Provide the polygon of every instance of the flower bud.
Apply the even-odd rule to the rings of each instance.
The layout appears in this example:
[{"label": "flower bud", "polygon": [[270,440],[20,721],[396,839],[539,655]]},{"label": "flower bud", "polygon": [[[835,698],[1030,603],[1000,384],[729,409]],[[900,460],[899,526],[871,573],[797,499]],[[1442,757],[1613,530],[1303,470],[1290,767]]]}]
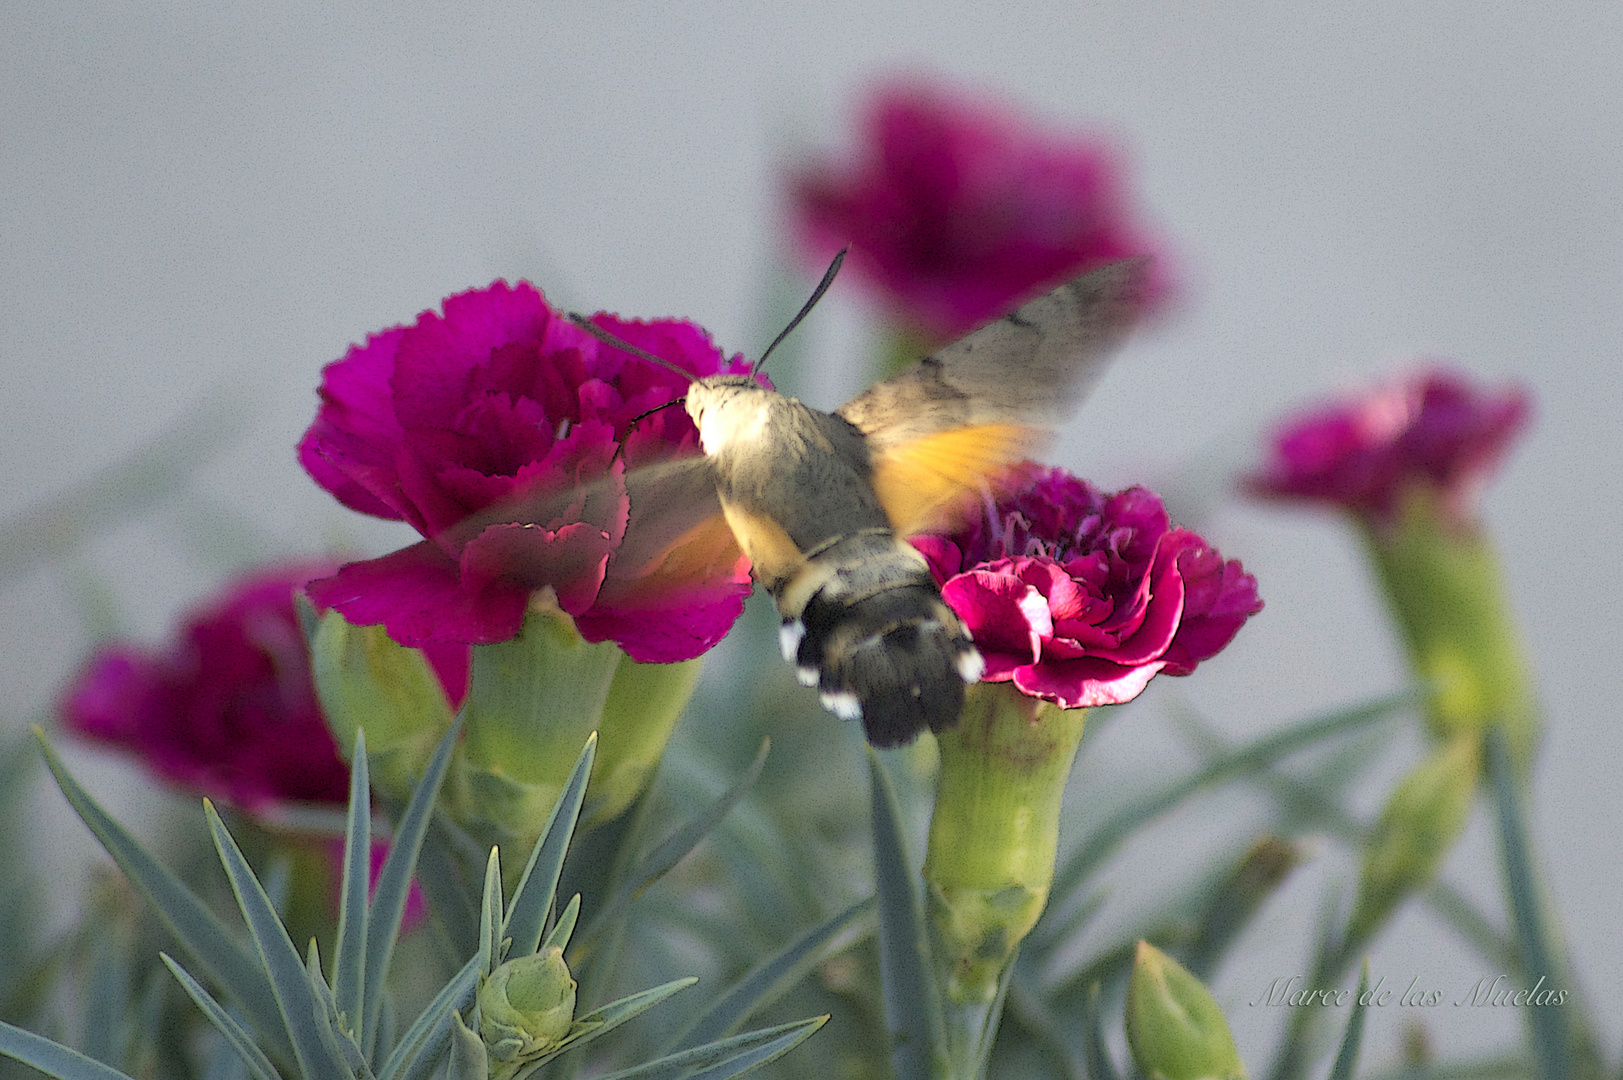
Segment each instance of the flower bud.
[{"label": "flower bud", "polygon": [[1490,724],[1500,724],[1519,774],[1526,775],[1541,727],[1529,666],[1496,556],[1478,527],[1458,525],[1438,494],[1424,487],[1415,487],[1405,496],[1390,528],[1364,530],[1376,570],[1405,639],[1415,673],[1436,685],[1425,711],[1429,729],[1440,742],[1465,733],[1480,733]]},{"label": "flower bud", "polygon": [[506,961],[481,982],[477,996],[480,1034],[494,1066],[492,1076],[509,1075],[519,1067],[557,1048],[567,1035],[573,1020],[577,985],[564,961],[561,947],[553,945],[531,955]]},{"label": "flower bud", "polygon": [[1010,684],[980,683],[970,688],[960,723],[937,736],[941,760],[924,873],[947,994],[960,1003],[991,1000],[999,975],[1044,908],[1054,874],[1061,800],[1082,733],[1086,709],[1065,710],[1023,694]]},{"label": "flower bud", "polygon": [[1222,1012],[1202,983],[1161,951],[1140,940],[1126,996],[1125,1025],[1131,1053],[1138,1070],[1151,1080],[1244,1080],[1247,1075]]},{"label": "flower bud", "polygon": [[1362,872],[1346,938],[1348,944],[1364,941],[1382,924],[1396,904],[1431,880],[1442,860],[1464,830],[1481,766],[1481,739],[1473,733],[1458,736],[1415,769],[1394,790],[1365,845]]},{"label": "flower bud", "polygon": [[381,626],[353,626],[334,610],[323,615],[310,642],[314,683],[327,722],[346,757],[353,750],[357,728],[366,730],[371,780],[381,790],[401,796],[408,794],[415,779],[420,777],[436,745],[452,721],[452,709],[439,679],[421,651],[396,644]]}]

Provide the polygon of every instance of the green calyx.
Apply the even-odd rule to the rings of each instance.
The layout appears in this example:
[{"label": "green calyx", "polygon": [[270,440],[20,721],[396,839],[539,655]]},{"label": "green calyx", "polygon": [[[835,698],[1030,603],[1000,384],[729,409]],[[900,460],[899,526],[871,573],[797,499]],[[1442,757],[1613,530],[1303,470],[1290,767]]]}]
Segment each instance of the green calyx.
[{"label": "green calyx", "polygon": [[373,783],[380,789],[403,797],[422,773],[436,745],[453,720],[443,687],[420,651],[395,643],[382,626],[353,626],[334,610],[322,616],[310,641],[313,679],[323,712],[339,746],[346,751],[354,745],[357,729],[365,729]]},{"label": "green calyx", "polygon": [[454,785],[455,816],[485,840],[518,851],[529,850],[568,779],[568,765],[591,731],[599,731],[599,749],[589,780],[585,824],[606,822],[624,811],[646,787],[696,683],[701,663],[638,664],[611,641],[592,643],[582,637],[569,616],[550,603],[544,590],[528,613],[520,633],[508,641],[474,647],[462,745]]},{"label": "green calyx", "polygon": [[991,1000],[999,975],[1044,908],[1053,879],[1061,800],[1082,733],[1086,710],[1063,710],[1024,695],[1009,684],[982,684],[971,688],[959,724],[938,736],[941,761],[924,871],[928,904],[948,996],[961,1003]]},{"label": "green calyx", "polygon": [[1461,733],[1482,733],[1492,723],[1502,727],[1519,774],[1527,775],[1541,726],[1530,669],[1497,558],[1480,530],[1449,512],[1437,492],[1417,486],[1410,490],[1393,522],[1377,526],[1364,525],[1364,535],[1382,585],[1401,630],[1416,674],[1437,687],[1427,707],[1427,725],[1442,743]]},{"label": "green calyx", "polygon": [[1128,986],[1125,1015],[1126,1032],[1132,1056],[1140,1072],[1152,1080],[1244,1080],[1248,1076],[1220,1007],[1199,980],[1161,951],[1140,940]]}]

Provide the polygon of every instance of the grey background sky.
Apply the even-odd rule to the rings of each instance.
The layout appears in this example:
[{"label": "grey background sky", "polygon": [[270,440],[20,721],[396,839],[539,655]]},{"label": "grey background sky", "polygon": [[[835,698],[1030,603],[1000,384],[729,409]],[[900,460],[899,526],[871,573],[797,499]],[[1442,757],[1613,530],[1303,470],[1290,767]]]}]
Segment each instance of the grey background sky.
[{"label": "grey background sky", "polygon": [[[133,631],[153,636],[232,564],[338,543],[385,551],[407,535],[346,514],[298,471],[291,448],[312,416],[320,367],[361,337],[495,276],[529,276],[569,305],[697,319],[731,349],[758,351],[780,260],[776,167],[799,149],[844,139],[859,91],[888,71],[915,69],[1006,92],[1043,119],[1111,131],[1133,154],[1143,212],[1169,241],[1189,290],[1183,310],[1128,349],[1053,457],[1112,486],[1143,480],[1188,493],[1249,462],[1258,429],[1287,409],[1430,354],[1533,387],[1539,415],[1486,502],[1536,661],[1551,724],[1538,770],[1535,824],[1589,1000],[1614,1052],[1623,1029],[1623,935],[1618,935],[1623,829],[1617,792],[1623,585],[1619,352],[1623,339],[1623,4],[1222,2],[549,4],[68,2],[8,4],[0,14],[0,520],[9,520],[119,460],[222,386],[245,402],[240,437],[206,467],[183,501],[132,523],[103,524],[76,564],[108,579]],[[1199,524],[1258,576],[1269,607],[1222,658],[1173,688],[1239,736],[1402,684],[1402,666],[1353,545],[1334,521],[1253,508],[1212,505]],[[15,724],[42,708],[89,644],[64,575],[41,569],[0,585],[0,686]],[[1255,1071],[1280,1017],[1246,1006],[1273,977],[1297,973],[1320,890],[1347,866],[1329,859],[1303,873],[1215,985]],[[1376,973],[1461,994],[1488,971],[1425,915],[1407,915],[1375,954]],[[1442,1008],[1425,1017],[1442,1049],[1488,1050],[1515,1036],[1515,1011]],[[1494,848],[1480,813],[1448,876],[1477,895],[1493,896]],[[864,310],[847,288],[811,333],[829,358],[860,345]],[[1158,744],[1116,724],[1109,745],[1154,775]],[[808,398],[832,406],[858,378],[834,359]],[[1391,1054],[1403,1016],[1375,1016],[1376,1054]],[[1164,835],[1169,848],[1199,842],[1198,831]]]}]

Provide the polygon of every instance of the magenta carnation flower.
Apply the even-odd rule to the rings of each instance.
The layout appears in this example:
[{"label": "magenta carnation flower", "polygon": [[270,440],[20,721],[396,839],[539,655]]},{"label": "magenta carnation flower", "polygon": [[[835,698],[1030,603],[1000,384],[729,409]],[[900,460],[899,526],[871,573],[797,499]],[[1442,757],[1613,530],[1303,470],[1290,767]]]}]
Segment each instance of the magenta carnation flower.
[{"label": "magenta carnation flower", "polygon": [[[808,247],[822,257],[849,243],[851,266],[899,307],[899,316],[940,341],[953,340],[1049,287],[1121,258],[1152,253],[1153,246],[1132,218],[1118,154],[1101,140],[1040,130],[1012,110],[987,99],[961,96],[927,82],[897,82],[881,88],[867,105],[857,162],[844,165],[821,163],[792,177],[790,193],[798,228]],[[1146,290],[1149,300],[1166,294],[1166,281],[1157,280]]]},{"label": "magenta carnation flower", "polygon": [[1196,533],[1172,527],[1159,497],[1139,486],[1108,495],[1064,471],[1028,466],[1024,481],[997,501],[994,516],[982,515],[955,534],[914,536],[912,543],[925,555],[948,603],[970,631],[986,663],[985,681],[1011,681],[1022,692],[1069,708],[1121,703],[1136,697],[1155,674],[1185,675],[1226,646],[1247,618],[1262,609],[1255,581],[1235,560],[1226,561]]},{"label": "magenta carnation flower", "polygon": [[[59,707],[67,727],[76,734],[130,751],[166,781],[256,813],[287,801],[345,803],[350,773],[320,712],[312,682],[306,648],[295,613],[293,595],[310,577],[332,572],[331,564],[274,567],[230,583],[208,607],[191,615],[167,651],[151,651],[121,642],[101,648],[70,686]],[[469,662],[466,647],[430,649],[428,657],[456,704],[465,692]]]},{"label": "magenta carnation flower", "polygon": [[1457,522],[1471,519],[1481,489],[1529,417],[1531,400],[1522,387],[1489,390],[1475,386],[1464,376],[1436,366],[1408,379],[1376,388],[1361,396],[1318,409],[1289,422],[1275,435],[1272,461],[1247,483],[1251,492],[1269,498],[1314,500],[1344,508],[1373,522],[1389,522],[1400,507],[1402,495],[1411,485],[1425,485],[1441,495],[1443,509]]},{"label": "magenta carnation flower", "polygon": [[[515,636],[532,593],[547,586],[589,641],[612,639],[637,661],[667,662],[694,658],[721,639],[736,618],[750,589],[747,561],[740,559],[696,581],[670,581],[615,562],[630,510],[623,479],[627,468],[699,452],[696,431],[683,409],[666,409],[633,423],[642,413],[685,394],[686,384],[677,374],[605,345],[553,311],[533,285],[498,283],[446,299],[443,314],[423,312],[414,325],[380,332],[325,369],[318,415],[298,449],[310,476],[346,505],[361,512],[409,522],[426,540],[379,559],[346,565],[332,578],[310,583],[311,596],[358,625],[384,624],[393,639],[408,646],[433,641],[491,643]],[[683,321],[632,322],[599,313],[596,325],[699,376],[748,371],[740,357],[727,361],[700,328]]]}]

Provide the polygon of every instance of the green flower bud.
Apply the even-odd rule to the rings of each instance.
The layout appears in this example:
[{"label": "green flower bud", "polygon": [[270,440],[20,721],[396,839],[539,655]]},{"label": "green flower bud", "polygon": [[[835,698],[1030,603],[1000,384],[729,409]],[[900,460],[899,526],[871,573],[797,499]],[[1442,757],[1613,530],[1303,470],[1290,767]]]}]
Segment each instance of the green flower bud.
[{"label": "green flower bud", "polygon": [[381,789],[405,797],[425,767],[438,741],[452,722],[452,713],[442,685],[420,651],[394,643],[382,626],[353,626],[334,610],[322,617],[310,642],[313,676],[322,711],[344,755],[353,751],[357,728],[366,731],[372,782]]},{"label": "green flower bud", "polygon": [[1382,812],[1366,844],[1357,895],[1347,933],[1347,942],[1354,944],[1367,940],[1401,900],[1431,882],[1439,865],[1465,828],[1481,766],[1481,742],[1476,734],[1462,734],[1412,771],[1396,788]]},{"label": "green flower bud", "polygon": [[1394,521],[1382,528],[1365,527],[1363,532],[1385,592],[1404,637],[1414,671],[1438,687],[1427,707],[1427,723],[1436,739],[1445,742],[1462,733],[1481,733],[1491,722],[1501,725],[1519,774],[1527,775],[1541,726],[1529,665],[1496,556],[1473,521],[1461,521],[1437,491],[1415,484],[1407,492]]},{"label": "green flower bud", "polygon": [[1125,1014],[1126,1034],[1136,1067],[1150,1080],[1243,1080],[1248,1076],[1221,1010],[1200,981],[1155,947],[1140,940],[1127,992]]},{"label": "green flower bud", "polygon": [[971,687],[959,724],[937,736],[941,761],[924,871],[928,902],[948,996],[959,1004],[991,1000],[1000,973],[1045,906],[1053,879],[1061,800],[1083,730],[1086,709],[1064,710],[1022,694],[1010,684],[981,683]]},{"label": "green flower bud", "polygon": [[561,948],[553,945],[531,955],[506,961],[481,982],[477,996],[480,1034],[494,1067],[492,1076],[511,1075],[517,1068],[555,1050],[568,1034],[573,1020],[577,985],[564,961]]}]

